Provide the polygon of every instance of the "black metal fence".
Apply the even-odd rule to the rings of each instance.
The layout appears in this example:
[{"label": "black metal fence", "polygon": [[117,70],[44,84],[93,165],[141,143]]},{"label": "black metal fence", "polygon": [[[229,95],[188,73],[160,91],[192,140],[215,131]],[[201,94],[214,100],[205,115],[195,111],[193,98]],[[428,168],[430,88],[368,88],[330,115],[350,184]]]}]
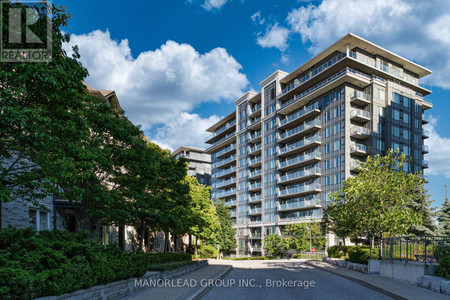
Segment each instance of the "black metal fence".
[{"label": "black metal fence", "polygon": [[428,263],[437,263],[443,248],[450,245],[450,236],[406,236],[404,237],[397,237],[391,238],[375,239],[373,245],[371,245],[370,256],[373,259],[388,260],[414,261]]}]

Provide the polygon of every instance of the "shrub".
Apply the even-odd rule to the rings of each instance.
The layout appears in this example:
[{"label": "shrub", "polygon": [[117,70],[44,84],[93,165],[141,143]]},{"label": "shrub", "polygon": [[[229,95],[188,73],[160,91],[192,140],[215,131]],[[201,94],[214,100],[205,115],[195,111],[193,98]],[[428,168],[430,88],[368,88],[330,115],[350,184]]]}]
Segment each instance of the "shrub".
[{"label": "shrub", "polygon": [[214,246],[210,245],[202,245],[198,248],[197,253],[198,257],[203,258],[217,258],[219,254],[219,252]]},{"label": "shrub", "polygon": [[254,256],[250,257],[243,257],[231,258],[231,260],[241,261],[242,260],[267,260],[274,259],[274,258],[259,256]]},{"label": "shrub", "polygon": [[351,249],[356,246],[342,246],[336,245],[338,246],[334,246],[330,247],[327,249],[328,257],[333,258],[339,258],[347,256],[350,249]]},{"label": "shrub", "polygon": [[348,250],[348,255],[349,259],[348,260],[355,263],[366,264],[367,264],[369,259],[370,259],[370,248],[367,246],[353,246],[352,248]]},{"label": "shrub", "polygon": [[149,254],[138,252],[123,252],[116,243],[105,247],[92,241],[89,233],[83,232],[75,234],[65,231],[43,231],[38,234],[30,229],[21,230],[9,228],[0,230],[0,299],[28,299],[51,295],[58,295],[97,285],[144,275],[149,270],[167,270],[191,263],[191,255],[175,253],[159,253]]},{"label": "shrub", "polygon": [[450,279],[450,246],[445,246],[447,247],[443,247],[440,251],[440,256],[438,261],[439,265],[436,270],[436,275],[443,278]]}]

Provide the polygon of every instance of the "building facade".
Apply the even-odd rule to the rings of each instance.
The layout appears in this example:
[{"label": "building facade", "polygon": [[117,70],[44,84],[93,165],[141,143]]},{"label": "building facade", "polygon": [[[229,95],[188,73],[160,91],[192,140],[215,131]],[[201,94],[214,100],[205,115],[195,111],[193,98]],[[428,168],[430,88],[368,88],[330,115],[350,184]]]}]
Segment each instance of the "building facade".
[{"label": "building facade", "polygon": [[[422,126],[427,123],[422,112],[433,107],[429,100],[423,98],[432,92],[418,80],[431,73],[431,71],[355,35],[349,34],[291,73],[277,71],[261,82],[261,89],[258,93],[248,92],[236,101],[236,110],[208,129],[212,134],[206,142],[211,145],[205,150],[212,155],[212,196],[214,200],[222,199],[231,210],[237,232],[237,255],[263,255],[262,239],[272,233],[282,234],[284,225],[291,223],[318,221],[322,216],[322,210],[329,203],[329,193],[339,190],[344,180],[357,172],[356,166],[369,155],[383,154],[390,148],[399,149],[411,159],[411,163],[405,165],[405,171],[418,172],[429,166],[423,156],[428,152],[423,140],[429,136]],[[338,242],[333,236],[327,236],[329,246]]]},{"label": "building facade", "polygon": [[188,169],[188,174],[197,178],[198,182],[207,186],[211,186],[211,154],[205,153],[204,149],[201,149],[183,146],[174,151],[171,155],[177,158],[184,157],[189,162]]}]

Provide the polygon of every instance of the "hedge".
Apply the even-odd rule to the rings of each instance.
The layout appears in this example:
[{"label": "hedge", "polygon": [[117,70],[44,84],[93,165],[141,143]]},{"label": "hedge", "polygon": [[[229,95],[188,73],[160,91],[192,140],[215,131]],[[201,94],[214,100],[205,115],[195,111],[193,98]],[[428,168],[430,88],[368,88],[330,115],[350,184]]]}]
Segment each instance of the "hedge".
[{"label": "hedge", "polygon": [[338,246],[333,246],[328,248],[327,251],[329,259],[330,258],[340,258],[348,255],[348,250],[353,248],[355,246],[342,246],[336,245]]},{"label": "hedge", "polygon": [[370,250],[369,246],[353,246],[352,248],[348,249],[348,260],[351,262],[362,264],[367,264],[369,259],[370,259]]},{"label": "hedge", "polygon": [[81,232],[76,234],[65,231],[42,231],[38,234],[29,228],[24,230],[8,228],[0,230],[0,299],[28,299],[45,296],[67,293],[97,285],[144,275],[149,270],[164,270],[177,267],[173,262],[178,262],[182,265],[191,261],[191,256],[187,254],[171,253],[161,253],[149,254],[137,252],[124,252],[115,243],[105,247],[92,241],[88,232]]},{"label": "hedge", "polygon": [[447,246],[442,248],[440,253],[440,257],[438,261],[439,265],[436,270],[436,276],[439,276],[447,279],[450,280],[450,246]]},{"label": "hedge", "polygon": [[219,254],[219,250],[213,246],[211,245],[201,245],[197,250],[197,257],[200,258],[217,258]]}]

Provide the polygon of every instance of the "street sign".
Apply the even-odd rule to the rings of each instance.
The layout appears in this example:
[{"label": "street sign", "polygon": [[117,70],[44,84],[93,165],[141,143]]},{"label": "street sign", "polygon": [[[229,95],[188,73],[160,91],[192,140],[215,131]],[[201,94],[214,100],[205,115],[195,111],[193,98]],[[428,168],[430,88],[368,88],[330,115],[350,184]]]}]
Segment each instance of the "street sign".
[{"label": "street sign", "polygon": [[315,248],[311,248],[311,252],[314,253],[315,253]]}]

